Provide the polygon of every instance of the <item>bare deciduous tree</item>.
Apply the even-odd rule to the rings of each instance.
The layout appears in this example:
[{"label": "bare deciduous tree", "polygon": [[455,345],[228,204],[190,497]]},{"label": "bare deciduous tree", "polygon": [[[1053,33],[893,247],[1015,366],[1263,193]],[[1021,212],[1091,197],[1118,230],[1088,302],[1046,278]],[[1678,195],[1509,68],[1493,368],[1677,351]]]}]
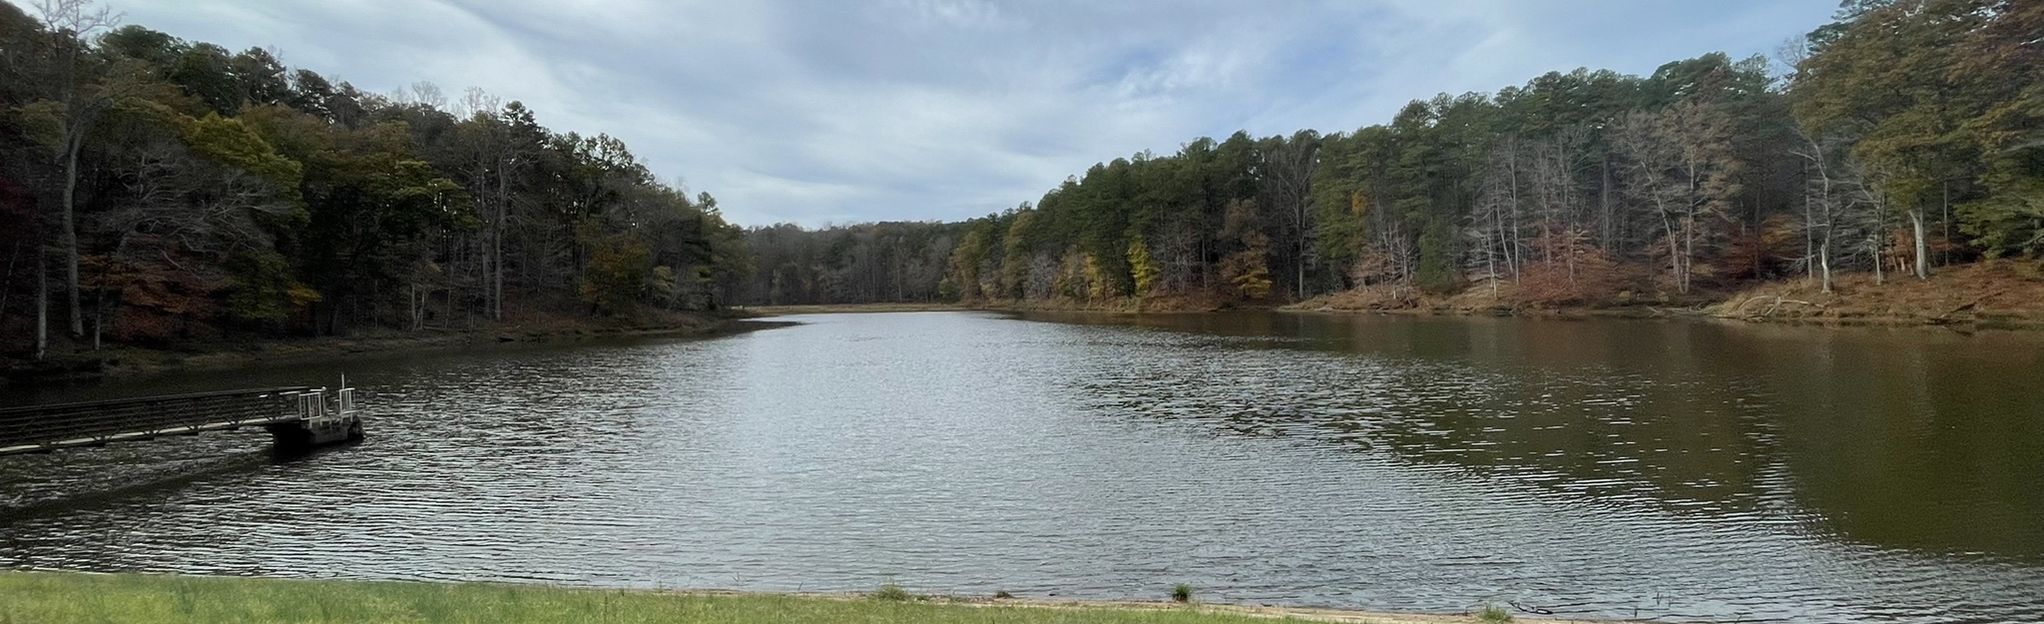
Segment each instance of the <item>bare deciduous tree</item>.
[{"label": "bare deciduous tree", "polygon": [[[56,74],[50,83],[55,91],[38,108],[54,126],[50,135],[55,159],[62,172],[57,244],[63,256],[70,335],[76,338],[84,335],[84,318],[79,285],[79,248],[76,213],[80,155],[95,122],[112,104],[112,96],[103,85],[95,84],[87,53],[89,38],[118,24],[119,16],[106,7],[94,7],[89,0],[40,0],[34,7],[49,30],[50,54]],[[46,330],[39,331],[38,345],[46,344]]]}]

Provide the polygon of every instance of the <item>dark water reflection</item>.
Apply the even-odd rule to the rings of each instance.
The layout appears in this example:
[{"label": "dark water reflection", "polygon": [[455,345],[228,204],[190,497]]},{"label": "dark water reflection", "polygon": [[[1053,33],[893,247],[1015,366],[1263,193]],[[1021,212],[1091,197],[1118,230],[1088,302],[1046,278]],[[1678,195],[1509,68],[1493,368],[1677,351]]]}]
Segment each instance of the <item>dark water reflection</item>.
[{"label": "dark water reflection", "polygon": [[1683,620],[1902,621],[2035,621],[2044,618],[2044,339],[2034,335],[1786,328],[1684,323],[1375,318],[1263,314],[1128,317],[938,313],[804,317],[802,326],[706,341],[650,341],[372,360],[19,393],[11,401],[327,380],[346,370],[376,410],[369,443],[283,462],[268,456],[261,436],[235,434],[0,460],[0,566],[383,578],[536,580],[607,585],[863,590],[893,579],[919,591],[1153,598],[1182,580],[1214,600],[1452,611],[1487,600],[1512,600],[1573,615]]}]

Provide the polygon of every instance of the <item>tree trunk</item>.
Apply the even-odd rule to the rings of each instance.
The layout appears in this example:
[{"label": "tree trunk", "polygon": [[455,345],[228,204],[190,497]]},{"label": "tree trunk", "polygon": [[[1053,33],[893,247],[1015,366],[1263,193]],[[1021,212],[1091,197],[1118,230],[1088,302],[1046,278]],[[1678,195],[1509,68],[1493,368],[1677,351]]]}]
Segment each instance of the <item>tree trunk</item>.
[{"label": "tree trunk", "polygon": [[35,359],[39,361],[46,359],[48,346],[49,286],[47,263],[48,250],[38,244],[36,251],[36,280],[37,284],[36,299]]},{"label": "tree trunk", "polygon": [[1693,270],[1695,217],[1692,210],[1692,214],[1684,219],[1682,232],[1683,236],[1678,292],[1686,294],[1690,291],[1691,275]]},{"label": "tree trunk", "polygon": [[1611,200],[1612,196],[1611,190],[1612,182],[1610,158],[1607,154],[1601,164],[1601,182],[1599,198],[1601,217],[1600,221],[1602,249],[1608,251],[1616,247],[1616,229]]},{"label": "tree trunk", "polygon": [[95,297],[91,337],[92,350],[96,352],[102,349],[102,340],[105,304],[103,290]]},{"label": "tree trunk", "polygon": [[1682,260],[1680,242],[1677,236],[1672,220],[1663,207],[1662,216],[1664,228],[1664,237],[1666,238],[1670,255],[1671,267],[1671,277],[1675,282],[1678,292],[1686,294],[1686,289],[1683,284],[1682,273]]},{"label": "tree trunk", "polygon": [[1952,263],[1949,255],[1952,244],[1952,217],[1951,210],[1949,180],[1941,182],[1942,194],[1942,216],[1941,223],[1943,234],[1943,238],[1946,243],[1945,250],[1941,255],[1939,266],[1948,266]]},{"label": "tree trunk", "polygon": [[79,270],[79,250],[75,220],[75,195],[78,174],[77,167],[81,139],[76,139],[67,144],[67,151],[64,169],[64,183],[61,201],[60,245],[65,253],[64,263],[70,336],[81,339],[84,335],[83,313],[80,293]]},{"label": "tree trunk", "polygon": [[1499,297],[1499,278],[1496,267],[1496,257],[1493,251],[1489,249],[1490,245],[1486,241],[1486,249],[1485,253],[1486,267],[1490,283],[1491,297],[1494,302]]},{"label": "tree trunk", "polygon": [[1876,284],[1881,285],[1885,284],[1885,276],[1884,259],[1880,250],[1884,247],[1883,237],[1877,233],[1881,231],[1880,227],[1884,225],[1885,218],[1876,220],[1878,224],[1876,230],[1877,234],[1873,240],[1873,256],[1875,271]]},{"label": "tree trunk", "polygon": [[499,185],[495,221],[493,225],[494,233],[492,237],[492,320],[503,321],[503,257],[502,252],[508,201],[507,192],[506,167],[500,166],[498,173]]},{"label": "tree trunk", "polygon": [[8,267],[5,277],[0,277],[0,325],[4,325],[4,321],[7,316],[11,299],[13,280],[16,270],[21,242],[17,240],[10,249]]},{"label": "tree trunk", "polygon": [[111,302],[107,301],[103,289],[96,295],[94,305],[92,332],[92,350],[96,352],[102,349],[102,338],[106,312],[113,311],[117,313],[122,304],[121,292],[116,289]]},{"label": "tree trunk", "polygon": [[1298,299],[1303,300],[1306,298],[1306,281],[1304,261],[1305,255],[1305,251],[1302,236],[1302,241],[1298,251],[1296,267]]},{"label": "tree trunk", "polygon": [[1506,239],[1509,243],[1510,251],[1508,257],[1507,266],[1512,270],[1515,283],[1522,279],[1521,268],[1526,258],[1523,252],[1522,226],[1517,178],[1517,150],[1508,156],[1508,185],[1507,199],[1509,203],[1511,219],[1511,229]]},{"label": "tree trunk", "polygon": [[[1814,203],[1811,193],[1806,190],[1804,194],[1804,223],[1803,232],[1805,240],[1805,254],[1804,258],[1807,279],[1816,280],[1817,267],[1811,260],[1820,254],[1815,248],[1814,233],[1816,226],[1813,209]],[[1804,177],[1808,178],[1807,165],[1804,165]]]},{"label": "tree trunk", "polygon": [[1827,231],[1820,246],[1817,251],[1818,262],[1821,272],[1821,292],[1828,294],[1832,292],[1832,273],[1829,260],[1829,255],[1831,244],[1830,233]]},{"label": "tree trunk", "polygon": [[456,317],[456,303],[461,297],[461,291],[457,283],[452,279],[448,279],[449,282],[444,300],[444,317],[442,321],[443,326],[454,325]]},{"label": "tree trunk", "polygon": [[1929,271],[1928,247],[1926,237],[1926,230],[1922,210],[1912,210],[1908,212],[1912,223],[1914,251],[1914,273],[1919,280],[1928,279]]}]

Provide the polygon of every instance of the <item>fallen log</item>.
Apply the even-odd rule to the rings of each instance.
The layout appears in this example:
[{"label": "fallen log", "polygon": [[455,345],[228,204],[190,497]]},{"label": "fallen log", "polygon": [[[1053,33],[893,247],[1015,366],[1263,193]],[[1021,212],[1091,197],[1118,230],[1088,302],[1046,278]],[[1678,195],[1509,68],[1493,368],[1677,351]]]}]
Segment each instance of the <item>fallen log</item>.
[{"label": "fallen log", "polygon": [[1978,305],[1988,299],[1999,295],[2006,291],[1997,291],[1979,296],[1966,303],[1928,320],[1929,324],[1946,324],[1952,322],[1952,315],[1977,309]]}]

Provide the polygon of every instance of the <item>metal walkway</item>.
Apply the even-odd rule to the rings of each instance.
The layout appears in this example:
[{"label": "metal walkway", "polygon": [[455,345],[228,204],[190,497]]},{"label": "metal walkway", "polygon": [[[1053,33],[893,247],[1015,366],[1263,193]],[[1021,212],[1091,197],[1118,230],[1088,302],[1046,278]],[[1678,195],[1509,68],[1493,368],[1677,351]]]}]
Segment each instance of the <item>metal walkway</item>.
[{"label": "metal walkway", "polygon": [[361,429],[354,405],[352,388],[281,387],[165,395],[135,398],[0,408],[0,456],[90,446],[101,446],[113,442],[147,440],[166,435],[195,435],[202,432],[262,426],[275,435],[279,444],[319,444],[361,437]]}]

